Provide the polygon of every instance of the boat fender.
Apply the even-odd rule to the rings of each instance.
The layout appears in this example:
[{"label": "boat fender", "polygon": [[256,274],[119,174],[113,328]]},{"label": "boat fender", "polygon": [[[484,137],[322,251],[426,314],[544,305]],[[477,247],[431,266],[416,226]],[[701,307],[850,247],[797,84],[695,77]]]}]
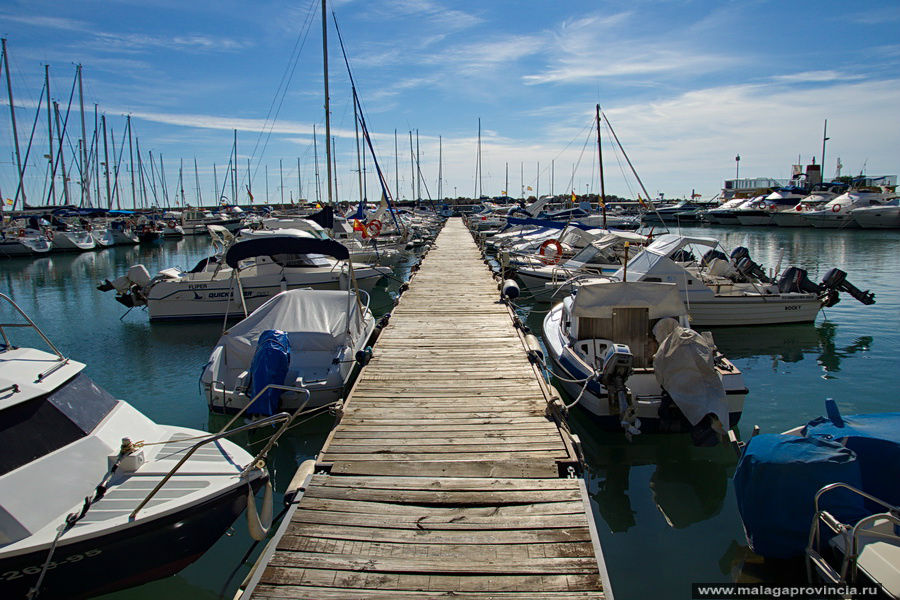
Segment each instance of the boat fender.
[{"label": "boat fender", "polygon": [[533,363],[543,363],[545,359],[544,353],[535,334],[530,333],[525,335],[524,339],[529,360]]},{"label": "boat fender", "polygon": [[248,529],[250,535],[254,540],[259,541],[263,540],[266,536],[272,523],[273,507],[273,492],[271,480],[267,480],[263,500],[262,513],[257,512],[255,497],[251,486],[248,485],[247,509]]},{"label": "boat fender", "polygon": [[284,494],[284,500],[285,506],[296,501],[298,495],[305,491],[305,485],[307,478],[313,474],[315,470],[316,460],[310,459],[301,463],[291,480]]},{"label": "boat fender", "polygon": [[362,350],[357,351],[355,355],[356,362],[362,366],[366,366],[372,358],[373,354],[373,350],[371,346],[367,346]]},{"label": "boat fender", "polygon": [[380,318],[376,327],[382,329],[387,326],[389,322],[391,317],[391,313],[386,313]]},{"label": "boat fender", "polygon": [[501,295],[509,299],[517,299],[520,295],[520,290],[518,284],[512,279],[507,279],[502,282],[501,287]]}]

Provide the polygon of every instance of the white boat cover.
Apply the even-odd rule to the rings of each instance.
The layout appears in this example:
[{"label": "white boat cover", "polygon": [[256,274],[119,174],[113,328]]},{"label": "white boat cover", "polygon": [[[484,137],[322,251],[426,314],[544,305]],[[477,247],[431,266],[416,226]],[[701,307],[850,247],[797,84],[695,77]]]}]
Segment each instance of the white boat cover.
[{"label": "white boat cover", "polygon": [[[707,339],[698,332],[675,325],[670,333],[662,341],[654,358],[653,366],[657,381],[669,394],[675,403],[692,425],[696,425],[706,415],[712,412],[727,429],[729,421],[724,385],[714,365],[716,349]],[[659,323],[671,326],[668,319]]]},{"label": "white boat cover", "polygon": [[683,236],[675,234],[664,234],[657,237],[647,248],[647,250],[666,256],[690,244],[696,244],[702,246],[715,248],[719,243],[717,239],[709,237],[693,236]]},{"label": "white boat cover", "polygon": [[613,308],[633,308],[648,307],[650,320],[665,317],[676,317],[688,314],[681,298],[677,285],[668,283],[631,281],[629,282],[605,282],[581,285],[574,299],[572,314],[576,317],[611,318]]},{"label": "white boat cover", "polygon": [[297,289],[283,292],[273,297],[223,334],[217,344],[225,349],[224,363],[229,366],[250,365],[255,352],[258,338],[263,331],[270,329],[286,331],[293,351],[333,351],[358,339],[365,326],[354,291]]}]

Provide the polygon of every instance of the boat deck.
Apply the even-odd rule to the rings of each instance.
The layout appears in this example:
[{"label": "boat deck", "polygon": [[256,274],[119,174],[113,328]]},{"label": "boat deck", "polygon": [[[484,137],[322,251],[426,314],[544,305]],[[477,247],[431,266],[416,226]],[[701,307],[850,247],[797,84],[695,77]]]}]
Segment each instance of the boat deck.
[{"label": "boat deck", "polygon": [[291,508],[262,558],[243,598],[257,599],[402,598],[601,598],[612,597],[573,441],[565,425],[552,418],[555,396],[526,355],[523,333],[513,325],[512,313],[499,299],[498,287],[461,219],[450,219],[425,258],[377,343],[373,360],[363,370],[346,401],[343,416],[327,440],[299,501]]}]

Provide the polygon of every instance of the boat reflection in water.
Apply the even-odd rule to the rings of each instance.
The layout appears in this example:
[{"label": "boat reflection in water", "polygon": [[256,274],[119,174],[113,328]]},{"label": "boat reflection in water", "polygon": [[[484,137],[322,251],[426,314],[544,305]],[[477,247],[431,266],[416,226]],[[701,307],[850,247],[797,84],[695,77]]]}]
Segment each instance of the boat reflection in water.
[{"label": "boat reflection in water", "polygon": [[714,447],[696,447],[688,434],[635,436],[629,443],[621,432],[600,432],[585,411],[573,409],[568,422],[581,439],[586,463],[585,477],[588,484],[589,494],[596,503],[601,516],[612,532],[623,532],[636,525],[636,510],[632,508],[632,502],[641,503],[647,490],[630,488],[632,468],[656,467],[649,478],[648,487],[654,503],[670,528],[683,529],[716,516],[721,512],[728,488],[728,482],[736,463],[735,454],[724,443]]}]

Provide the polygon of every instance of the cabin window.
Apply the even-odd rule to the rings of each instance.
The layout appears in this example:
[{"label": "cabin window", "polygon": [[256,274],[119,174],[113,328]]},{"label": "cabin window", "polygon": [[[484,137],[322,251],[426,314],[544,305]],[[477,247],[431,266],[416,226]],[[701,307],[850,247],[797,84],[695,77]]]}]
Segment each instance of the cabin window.
[{"label": "cabin window", "polygon": [[316,254],[278,254],[271,256],[272,260],[279,265],[286,268],[295,267],[327,267],[332,265],[324,255]]},{"label": "cabin window", "polygon": [[12,406],[0,412],[0,446],[4,449],[0,455],[0,476],[88,435],[116,404],[117,400],[82,373],[50,393]]}]

